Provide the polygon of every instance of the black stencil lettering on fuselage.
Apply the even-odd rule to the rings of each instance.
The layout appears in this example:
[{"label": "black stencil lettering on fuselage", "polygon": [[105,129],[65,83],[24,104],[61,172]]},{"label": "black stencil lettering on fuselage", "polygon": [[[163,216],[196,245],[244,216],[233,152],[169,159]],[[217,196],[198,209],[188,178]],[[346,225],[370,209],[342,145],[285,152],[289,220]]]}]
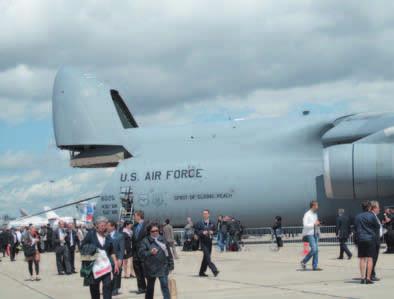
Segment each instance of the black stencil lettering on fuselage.
[{"label": "black stencil lettering on fuselage", "polygon": [[178,201],[197,200],[220,200],[229,199],[233,197],[232,193],[225,192],[223,193],[206,193],[188,194],[184,194],[174,195],[174,200]]},{"label": "black stencil lettering on fuselage", "polygon": [[[144,181],[152,181],[169,180],[173,179],[177,180],[182,179],[187,179],[202,178],[203,169],[199,168],[190,168],[186,169],[178,169],[168,170],[164,171],[165,176],[162,171],[154,170],[146,172],[144,176]],[[136,172],[130,173],[120,173],[120,182],[131,182],[138,181],[138,176]]]},{"label": "black stencil lettering on fuselage", "polygon": [[145,176],[145,180],[161,180],[161,171],[151,171],[147,172]]}]

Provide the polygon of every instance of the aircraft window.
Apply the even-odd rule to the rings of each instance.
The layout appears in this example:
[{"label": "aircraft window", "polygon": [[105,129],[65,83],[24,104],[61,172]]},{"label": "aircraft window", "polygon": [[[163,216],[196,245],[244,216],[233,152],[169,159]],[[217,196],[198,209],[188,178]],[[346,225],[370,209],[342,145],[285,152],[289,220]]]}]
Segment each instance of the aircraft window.
[{"label": "aircraft window", "polygon": [[136,128],[139,126],[138,125],[135,120],[124,101],[117,91],[115,90],[110,90],[111,96],[118,114],[121,121],[123,127],[126,128]]}]

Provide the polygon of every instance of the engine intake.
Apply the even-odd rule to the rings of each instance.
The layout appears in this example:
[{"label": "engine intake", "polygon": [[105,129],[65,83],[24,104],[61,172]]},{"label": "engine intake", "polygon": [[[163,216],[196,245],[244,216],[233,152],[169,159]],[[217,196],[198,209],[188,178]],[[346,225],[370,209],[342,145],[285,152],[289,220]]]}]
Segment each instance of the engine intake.
[{"label": "engine intake", "polygon": [[394,169],[393,165],[394,147],[390,144],[376,144],[355,143],[332,146],[324,149],[324,181],[326,194],[328,198],[337,199],[368,199],[385,198],[394,196]]}]

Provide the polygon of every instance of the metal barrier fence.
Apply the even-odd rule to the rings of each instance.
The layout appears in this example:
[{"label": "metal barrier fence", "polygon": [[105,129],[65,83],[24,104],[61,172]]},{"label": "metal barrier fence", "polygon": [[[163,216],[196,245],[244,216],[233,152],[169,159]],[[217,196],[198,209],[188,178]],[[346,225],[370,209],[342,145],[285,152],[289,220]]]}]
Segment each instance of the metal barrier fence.
[{"label": "metal barrier fence", "polygon": [[[245,243],[271,243],[274,239],[273,232],[272,228],[268,227],[264,227],[260,228],[244,228],[243,233],[242,241]],[[282,239],[284,243],[302,243],[302,233],[303,227],[299,226],[293,226],[291,227],[282,227]],[[320,235],[319,244],[326,245],[334,245],[339,244],[339,240],[336,236],[336,226],[320,226]],[[178,245],[183,244],[184,238],[184,229],[175,229],[175,240],[177,241]],[[352,234],[348,239],[348,244],[354,244],[353,235]]]}]

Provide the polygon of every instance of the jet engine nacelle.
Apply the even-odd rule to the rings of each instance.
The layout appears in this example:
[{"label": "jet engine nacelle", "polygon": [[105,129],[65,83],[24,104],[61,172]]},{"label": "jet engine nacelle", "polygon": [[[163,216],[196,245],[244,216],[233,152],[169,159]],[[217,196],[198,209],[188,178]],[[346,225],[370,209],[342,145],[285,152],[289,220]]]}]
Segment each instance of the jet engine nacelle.
[{"label": "jet engine nacelle", "polygon": [[324,181],[327,198],[335,199],[376,199],[394,196],[394,169],[393,165],[394,147],[390,144],[376,144],[355,143],[332,146],[324,149]]}]

